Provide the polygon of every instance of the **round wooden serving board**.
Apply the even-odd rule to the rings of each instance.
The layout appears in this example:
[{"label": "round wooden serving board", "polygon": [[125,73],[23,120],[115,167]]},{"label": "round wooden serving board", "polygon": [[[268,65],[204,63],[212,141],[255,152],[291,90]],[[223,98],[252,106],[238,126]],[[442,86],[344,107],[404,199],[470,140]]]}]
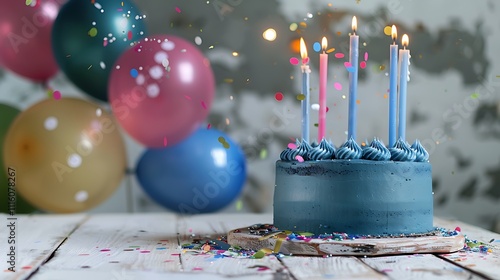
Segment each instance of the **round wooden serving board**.
[{"label": "round wooden serving board", "polygon": [[305,240],[287,240],[288,233],[282,232],[273,232],[266,235],[259,235],[254,233],[250,233],[250,227],[231,230],[228,234],[227,241],[231,246],[238,246],[244,249],[253,250],[269,249],[276,253],[282,253],[288,255],[298,255],[321,256],[329,255],[358,256],[369,256],[424,253],[449,253],[457,251],[464,248],[465,237],[461,234],[450,236],[444,236],[438,231],[434,235],[407,237],[385,237],[369,238],[347,239],[338,241],[330,239],[309,238]]}]

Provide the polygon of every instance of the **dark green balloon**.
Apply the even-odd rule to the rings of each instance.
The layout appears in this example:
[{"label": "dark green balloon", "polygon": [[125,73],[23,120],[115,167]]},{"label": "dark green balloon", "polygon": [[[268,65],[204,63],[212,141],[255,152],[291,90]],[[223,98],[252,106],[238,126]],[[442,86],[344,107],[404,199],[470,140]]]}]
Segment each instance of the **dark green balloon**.
[{"label": "dark green balloon", "polygon": [[69,0],[60,10],[53,26],[52,33],[52,46],[55,58],[60,68],[73,83],[87,94],[104,101],[108,100],[107,91],[108,77],[118,57],[135,42],[146,36],[146,29],[143,17],[139,10],[132,2],[125,0],[99,0],[95,1],[79,0]]},{"label": "dark green balloon", "polygon": [[[19,110],[13,107],[4,104],[0,104],[0,213],[8,213],[8,191],[7,166],[4,166],[3,161],[3,149],[7,149],[10,147],[3,147],[5,138],[9,128],[11,124],[20,112]],[[20,214],[24,214],[31,213],[37,210],[37,209],[27,202],[17,192],[16,201],[16,213]]]}]

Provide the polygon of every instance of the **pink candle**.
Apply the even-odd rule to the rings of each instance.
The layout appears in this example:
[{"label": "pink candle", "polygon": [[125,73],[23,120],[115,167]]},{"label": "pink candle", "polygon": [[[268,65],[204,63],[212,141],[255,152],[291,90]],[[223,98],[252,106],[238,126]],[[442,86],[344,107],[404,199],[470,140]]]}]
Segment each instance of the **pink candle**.
[{"label": "pink candle", "polygon": [[327,42],[326,37],[322,37],[322,49],[323,51],[320,55],[320,64],[319,74],[320,78],[319,87],[319,106],[318,139],[318,143],[323,139],[325,135],[326,119],[326,95],[327,81],[328,59],[328,54],[326,54]]}]

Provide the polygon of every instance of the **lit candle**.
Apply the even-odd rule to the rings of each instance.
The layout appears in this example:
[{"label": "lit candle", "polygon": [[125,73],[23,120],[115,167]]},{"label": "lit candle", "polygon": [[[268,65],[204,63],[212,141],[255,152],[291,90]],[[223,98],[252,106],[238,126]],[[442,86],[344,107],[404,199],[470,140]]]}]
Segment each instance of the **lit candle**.
[{"label": "lit candle", "polygon": [[398,59],[398,45],[396,44],[397,36],[397,32],[396,27],[394,24],[392,27],[392,38],[393,42],[390,48],[390,74],[389,97],[389,147],[393,147],[396,142],[396,129],[397,107],[397,81],[398,73],[397,75]]},{"label": "lit candle", "polygon": [[410,52],[406,47],[409,45],[409,40],[408,35],[404,34],[402,40],[403,49],[399,51],[399,66],[400,70],[399,91],[399,137],[405,142],[406,124],[406,110],[407,88],[407,83],[409,76],[408,77],[409,72],[408,71]]},{"label": "lit candle", "polygon": [[301,101],[303,117],[302,115],[302,140],[309,142],[309,106],[310,101],[309,86],[309,75],[311,71],[308,62],[308,58],[306,46],[302,37],[300,40],[300,50],[302,61],[301,69],[302,71],[302,93],[304,96],[303,100]]},{"label": "lit candle", "polygon": [[319,73],[320,77],[319,90],[319,118],[318,142],[322,140],[325,136],[326,116],[326,97],[327,81],[328,59],[328,54],[326,54],[327,42],[326,37],[322,37],[322,48],[323,52],[320,55],[320,61],[319,65],[320,65]]},{"label": "lit candle", "polygon": [[358,59],[359,51],[358,47],[359,43],[359,36],[356,35],[357,27],[357,20],[355,16],[352,19],[352,27],[353,33],[350,37],[350,50],[349,57],[351,66],[353,70],[349,72],[349,103],[348,126],[348,139],[353,138],[353,140],[356,140],[356,131],[357,99],[358,68]]}]

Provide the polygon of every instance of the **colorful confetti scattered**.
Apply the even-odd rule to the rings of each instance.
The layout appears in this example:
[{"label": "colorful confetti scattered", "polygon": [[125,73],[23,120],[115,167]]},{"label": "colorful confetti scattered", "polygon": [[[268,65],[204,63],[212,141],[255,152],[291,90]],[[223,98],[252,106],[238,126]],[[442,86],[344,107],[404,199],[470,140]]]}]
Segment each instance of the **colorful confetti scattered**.
[{"label": "colorful confetti scattered", "polygon": [[207,129],[210,129],[211,128],[211,124],[209,122],[207,125]]},{"label": "colorful confetti scattered", "polygon": [[479,97],[479,94],[477,93],[473,93],[471,96],[472,99],[475,99]]},{"label": "colorful confetti scattered", "polygon": [[275,99],[278,101],[282,101],[283,99],[283,93],[279,92],[276,92],[275,95]]},{"label": "colorful confetti scattered", "polygon": [[229,149],[230,147],[229,143],[227,143],[226,139],[224,137],[220,136],[218,139],[218,141],[222,144],[224,148]]},{"label": "colorful confetti scattered", "polygon": [[337,49],[333,48],[329,48],[331,49],[326,50],[326,54],[327,52],[328,54],[333,52]]},{"label": "colorful confetti scattered", "polygon": [[364,60],[367,61],[368,61],[368,52],[365,52],[364,55]]},{"label": "colorful confetti scattered", "polygon": [[388,36],[391,36],[392,34],[392,27],[390,26],[385,26],[384,29],[384,34]]},{"label": "colorful confetti scattered", "polygon": [[337,53],[333,56],[335,56],[335,58],[342,59],[340,58],[344,58],[345,55],[342,53]]},{"label": "colorful confetti scattered", "polygon": [[27,5],[25,6],[30,6],[32,4],[32,0],[26,0],[25,4]]},{"label": "colorful confetti scattered", "polygon": [[53,96],[54,99],[57,100],[61,99],[61,95],[60,91],[54,91],[52,96]]},{"label": "colorful confetti scattered", "polygon": [[181,13],[181,9],[179,7],[175,7],[175,11],[178,13]]},{"label": "colorful confetti scattered", "polygon": [[313,45],[313,50],[316,52],[320,52],[322,48],[320,43],[319,42],[315,42]]},{"label": "colorful confetti scattered", "polygon": [[206,111],[207,107],[204,101],[201,101],[201,105]]},{"label": "colorful confetti scattered", "polygon": [[341,89],[342,91],[342,86],[339,82],[335,82],[334,85],[334,87],[335,89],[340,91]]},{"label": "colorful confetti scattered", "polygon": [[128,40],[132,40],[133,36],[133,35],[132,31],[128,31],[127,36]]},{"label": "colorful confetti scattered", "polygon": [[302,156],[298,155],[294,158],[299,162],[304,162],[304,160]]},{"label": "colorful confetti scattered", "polygon": [[168,143],[167,139],[168,138],[164,137],[163,142],[164,147],[166,147]]},{"label": "colorful confetti scattered", "polygon": [[293,65],[298,65],[299,63],[299,59],[297,58],[294,57],[290,58],[290,63]]},{"label": "colorful confetti scattered", "polygon": [[298,94],[297,96],[297,100],[301,101],[304,100],[305,100],[305,95],[301,93],[302,94]]},{"label": "colorful confetti scattered", "polygon": [[344,62],[344,66],[347,68],[352,67],[352,64],[349,62]]},{"label": "colorful confetti scattered", "polygon": [[134,78],[136,78],[138,75],[138,71],[134,68],[130,70],[130,75]]},{"label": "colorful confetti scattered", "polygon": [[290,149],[292,149],[292,150],[297,148],[297,145],[294,143],[290,143],[286,146]]},{"label": "colorful confetti scattered", "polygon": [[91,37],[95,37],[97,34],[98,33],[97,28],[93,27],[88,31],[88,35]]},{"label": "colorful confetti scattered", "polygon": [[360,62],[360,67],[361,69],[365,69],[367,64],[365,61],[361,61],[363,62]]}]

